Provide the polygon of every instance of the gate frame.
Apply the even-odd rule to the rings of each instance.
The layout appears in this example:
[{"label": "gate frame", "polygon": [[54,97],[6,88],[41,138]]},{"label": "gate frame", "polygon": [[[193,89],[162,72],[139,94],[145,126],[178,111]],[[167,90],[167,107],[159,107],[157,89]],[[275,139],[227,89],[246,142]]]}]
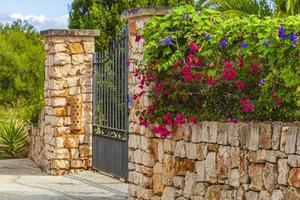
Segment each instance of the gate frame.
[{"label": "gate frame", "polygon": [[[128,107],[129,99],[129,89],[128,85],[129,69],[123,62],[123,67],[125,68],[124,75],[124,88],[125,86],[124,93],[125,94],[124,98],[125,102],[124,114],[128,114],[125,118],[125,130],[120,129],[113,127],[102,126],[97,123],[96,106],[97,108],[97,94],[96,96],[98,86],[97,81],[97,71],[96,67],[100,68],[101,62],[97,61],[97,56],[99,56],[99,52],[96,52],[93,57],[93,114],[93,127],[92,146],[93,154],[92,165],[93,169],[99,170],[117,177],[122,178],[127,182],[128,178],[128,145],[129,123],[129,111]],[[129,58],[129,48],[128,41],[129,37],[128,32],[128,26],[126,25],[124,29],[123,33],[120,38],[116,38],[115,43],[112,49],[111,55],[109,57],[116,55],[116,51],[117,50],[121,40],[125,40],[125,46],[124,44],[125,52],[125,57],[124,62],[126,62]],[[100,152],[104,152],[104,154],[117,153],[120,155],[121,163],[118,168],[119,169],[114,169],[113,163],[119,159],[114,160],[114,158],[108,160],[113,162],[105,162],[106,159],[100,156],[102,155],[97,154],[96,150],[100,150]],[[126,135],[126,139],[119,138],[110,136],[104,133],[107,131],[111,133],[118,132]],[[116,147],[118,142],[122,147],[119,149],[127,149],[123,152],[107,151],[115,145]],[[102,169],[99,165],[99,162],[104,162]],[[96,133],[101,129],[102,134]],[[103,146],[97,146],[102,142]],[[109,156],[103,155],[111,158],[114,154]],[[103,144],[106,140],[107,145]],[[116,67],[122,67],[122,64]],[[104,62],[102,64],[106,62],[104,58]]]}]

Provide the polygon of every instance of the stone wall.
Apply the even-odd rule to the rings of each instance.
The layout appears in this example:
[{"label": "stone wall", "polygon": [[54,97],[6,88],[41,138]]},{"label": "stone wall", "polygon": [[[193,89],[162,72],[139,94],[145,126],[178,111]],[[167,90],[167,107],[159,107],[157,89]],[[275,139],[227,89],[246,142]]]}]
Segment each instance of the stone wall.
[{"label": "stone wall", "polygon": [[99,31],[89,30],[48,30],[41,33],[44,38],[46,55],[45,66],[45,107],[40,119],[39,128],[32,131],[30,157],[48,173],[59,175],[74,171],[91,168],[92,159],[92,75],[93,67],[94,37],[99,35]]},{"label": "stone wall", "polygon": [[242,123],[234,124],[211,122],[204,122],[199,124],[190,124],[179,127],[173,131],[172,138],[165,139],[159,138],[141,131],[130,135],[129,142],[129,183],[129,194],[131,199],[158,199],[167,200],[178,199],[182,200],[187,199],[198,200],[202,199],[209,200],[225,200],[229,199],[252,200],[284,199],[289,200],[300,199],[300,125],[290,125],[278,123]]},{"label": "stone wall", "polygon": [[[242,123],[234,124],[211,122],[204,122],[196,125],[190,124],[180,127],[174,128],[171,138],[165,139],[155,136],[150,129],[140,126],[135,112],[143,107],[151,105],[147,95],[135,100],[130,111],[130,132],[128,144],[129,148],[129,184],[128,191],[129,199],[171,200],[175,199],[182,200],[190,199],[195,200],[225,200],[229,199],[250,200],[265,200],[269,199],[278,200],[293,200],[300,199],[300,126],[296,124],[292,125],[277,123]],[[138,42],[134,41],[138,34],[144,27],[145,22],[154,15],[162,15],[168,12],[168,9],[151,9],[137,9],[126,12],[122,15],[129,22],[129,53],[130,59],[129,90],[131,95],[139,94],[138,80],[134,73],[137,67],[133,61],[142,59],[143,51],[143,38]]]}]

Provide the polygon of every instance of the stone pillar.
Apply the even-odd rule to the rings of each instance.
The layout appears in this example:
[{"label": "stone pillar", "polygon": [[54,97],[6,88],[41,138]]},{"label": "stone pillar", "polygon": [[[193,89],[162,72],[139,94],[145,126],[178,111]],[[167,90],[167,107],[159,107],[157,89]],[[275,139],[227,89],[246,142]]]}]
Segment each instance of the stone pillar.
[{"label": "stone pillar", "polygon": [[[146,96],[140,99],[135,100],[131,109],[129,119],[130,123],[129,130],[130,131],[128,144],[129,148],[128,156],[129,154],[129,173],[128,180],[129,184],[128,191],[128,199],[151,199],[155,197],[153,190],[153,170],[155,162],[158,158],[158,148],[162,143],[162,139],[160,143],[154,138],[154,134],[148,129],[139,125],[137,116],[135,116],[135,112],[141,108],[150,104]],[[136,38],[138,32],[143,30],[146,21],[155,16],[164,15],[171,11],[167,8],[142,8],[140,9],[135,9],[127,11],[123,13],[123,18],[128,20],[129,34],[129,58],[131,62],[129,69],[129,92],[132,97],[135,94],[139,93],[138,80],[134,75],[137,66],[134,65],[134,60],[143,60],[143,48],[144,42],[143,38],[137,43]],[[159,153],[163,153],[163,151]]]},{"label": "stone pillar", "polygon": [[94,37],[99,36],[99,32],[95,30],[48,30],[40,32],[44,38],[46,55],[45,65],[45,101],[43,129],[43,149],[40,153],[44,154],[43,158],[38,164],[42,166],[46,172],[56,175],[61,175],[70,172],[74,172],[90,168],[92,163],[92,77],[93,65],[94,43]]}]

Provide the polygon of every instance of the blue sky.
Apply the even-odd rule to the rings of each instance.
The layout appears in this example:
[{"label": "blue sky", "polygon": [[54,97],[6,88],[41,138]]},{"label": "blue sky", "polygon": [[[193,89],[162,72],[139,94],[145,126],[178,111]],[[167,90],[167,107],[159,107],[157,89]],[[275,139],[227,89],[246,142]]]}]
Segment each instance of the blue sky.
[{"label": "blue sky", "polygon": [[68,7],[72,2],[72,0],[0,0],[0,23],[9,23],[14,20],[19,19],[25,20],[36,27],[39,30],[54,28],[67,28],[68,22]]}]

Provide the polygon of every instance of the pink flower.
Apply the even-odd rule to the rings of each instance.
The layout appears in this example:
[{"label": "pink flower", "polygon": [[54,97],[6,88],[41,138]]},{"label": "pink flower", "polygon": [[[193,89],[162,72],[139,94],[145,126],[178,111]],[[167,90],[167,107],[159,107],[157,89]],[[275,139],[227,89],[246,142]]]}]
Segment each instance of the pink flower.
[{"label": "pink flower", "polygon": [[238,63],[239,61],[238,65],[240,69],[243,68],[244,64],[244,60],[243,57],[239,57],[241,58],[238,58]]},{"label": "pink flower", "polygon": [[242,106],[243,112],[254,111],[254,104],[250,102],[250,99],[249,98],[245,98],[240,100],[240,105]]},{"label": "pink flower", "polygon": [[167,137],[171,134],[171,130],[170,132],[165,126],[161,125],[157,126],[156,125],[153,129],[153,131],[157,134],[161,135],[163,137]]},{"label": "pink flower", "polygon": [[213,80],[215,79],[211,76],[207,78],[209,79],[207,81],[208,85],[212,87],[215,86],[216,82],[216,80]]},{"label": "pink flower", "polygon": [[261,70],[259,66],[257,64],[253,63],[251,63],[250,66],[250,72],[255,73],[260,73],[260,69]]},{"label": "pink flower", "polygon": [[165,121],[167,125],[172,125],[173,123],[172,119],[170,118],[171,114],[172,113],[168,112],[164,114],[166,115],[163,116],[163,118]]},{"label": "pink flower", "polygon": [[189,47],[190,50],[194,52],[198,52],[199,51],[199,47],[194,43],[191,43]]},{"label": "pink flower", "polygon": [[234,118],[228,118],[227,122],[228,120],[228,123],[238,123],[239,122],[238,119]]},{"label": "pink flower", "polygon": [[192,68],[190,66],[186,65],[185,64],[182,68],[182,72],[184,75],[191,74],[192,70]]},{"label": "pink flower", "polygon": [[174,62],[172,66],[175,67],[176,67],[182,64],[182,61],[180,60],[175,62]]},{"label": "pink flower", "polygon": [[190,118],[190,122],[194,123],[195,125],[197,123],[197,119],[193,114]]},{"label": "pink flower", "polygon": [[142,36],[141,36],[138,34],[137,33],[135,40],[135,42],[139,42],[141,40]]},{"label": "pink flower", "polygon": [[141,126],[148,127],[149,126],[149,122],[144,118],[141,116],[139,118],[139,123]]},{"label": "pink flower", "polygon": [[131,64],[129,60],[126,60],[125,63],[126,67],[129,67],[130,65]]},{"label": "pink flower", "polygon": [[149,114],[150,113],[154,113],[156,109],[155,106],[151,105],[152,106],[148,106],[147,109],[147,113]]},{"label": "pink flower", "polygon": [[236,71],[235,69],[231,68],[226,68],[223,73],[222,78],[223,79],[232,80],[237,76]]},{"label": "pink flower", "polygon": [[182,125],[186,123],[186,119],[184,117],[182,113],[180,113],[176,115],[175,120],[178,125]]},{"label": "pink flower", "polygon": [[233,65],[234,64],[230,61],[226,61],[225,60],[224,65],[226,68],[231,68]]},{"label": "pink flower", "polygon": [[281,96],[274,104],[275,109],[276,108],[280,106],[280,104],[284,103],[283,102],[283,98]]},{"label": "pink flower", "polygon": [[163,87],[163,83],[161,82],[156,86],[155,91],[155,93],[161,93],[162,87]]},{"label": "pink flower", "polygon": [[244,82],[240,80],[236,82],[235,85],[238,89],[243,90],[246,88],[246,83],[244,83]]},{"label": "pink flower", "polygon": [[194,79],[197,80],[199,80],[203,78],[203,74],[200,72],[196,72],[194,75]]},{"label": "pink flower", "polygon": [[188,54],[186,57],[186,63],[190,66],[192,66],[194,62],[195,58],[195,55],[191,54]]},{"label": "pink flower", "polygon": [[202,67],[203,66],[203,62],[202,59],[200,59],[195,62],[194,63],[196,67]]},{"label": "pink flower", "polygon": [[185,74],[184,77],[184,82],[187,83],[191,81],[193,77],[192,74]]}]

